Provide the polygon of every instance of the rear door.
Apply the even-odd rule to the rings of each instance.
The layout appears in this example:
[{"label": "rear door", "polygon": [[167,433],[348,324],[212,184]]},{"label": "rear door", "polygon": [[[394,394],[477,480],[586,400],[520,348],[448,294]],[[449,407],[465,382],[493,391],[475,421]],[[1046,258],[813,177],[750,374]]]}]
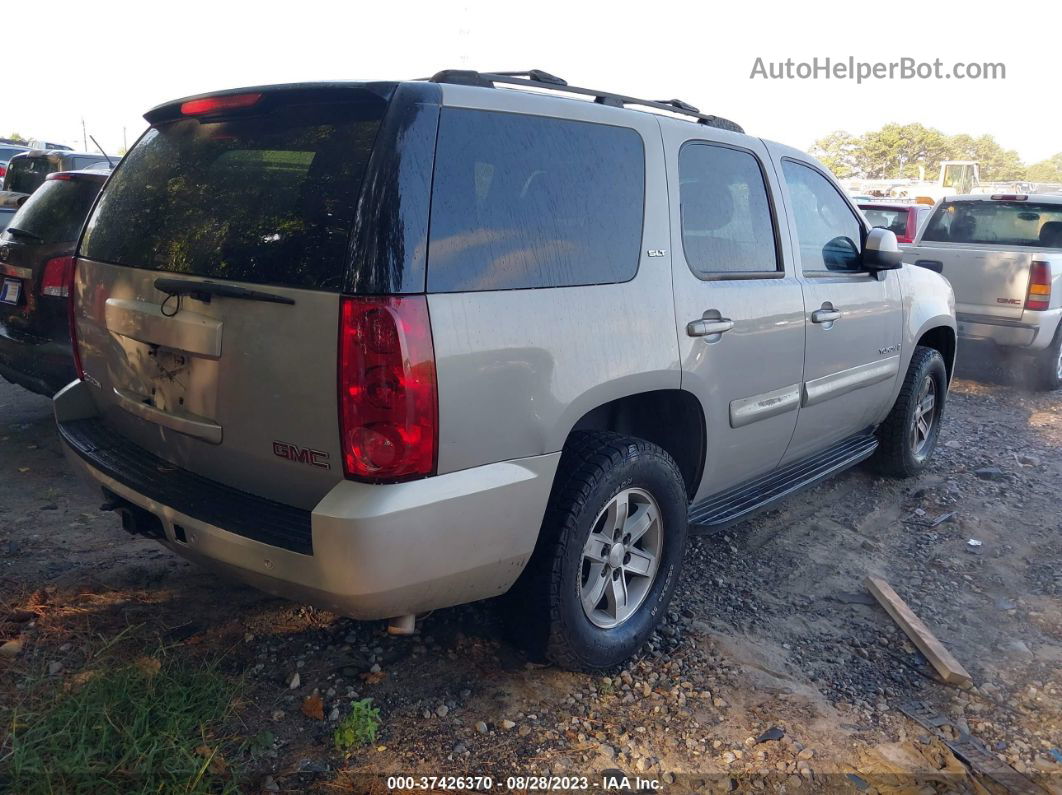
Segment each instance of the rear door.
[{"label": "rear door", "polygon": [[210,102],[186,103],[150,128],[117,168],[89,220],[79,252],[76,287],[79,343],[84,371],[107,425],[167,461],[233,487],[302,508],[311,508],[342,476],[337,417],[337,346],[339,299],[347,269],[351,232],[366,169],[386,104],[378,95],[349,88],[317,92],[305,89],[249,94],[238,110],[211,110]]},{"label": "rear door", "polygon": [[768,179],[769,158],[761,141],[723,132],[716,141],[688,137],[690,125],[664,125],[669,184],[673,186],[672,207],[673,284],[683,389],[695,394],[704,408],[707,432],[707,453],[698,499],[774,469],[792,436],[797,418],[805,336],[801,290],[794,273],[784,267],[788,250],[778,232],[781,197],[774,182]]},{"label": "rear door", "polygon": [[955,293],[957,315],[1017,320],[1021,318],[1029,283],[1030,265],[1036,251],[1057,250],[1062,229],[1062,204],[985,198],[974,200],[945,201],[939,204],[924,231],[919,245],[904,261],[909,262],[928,261],[942,263],[942,273],[950,282]]}]

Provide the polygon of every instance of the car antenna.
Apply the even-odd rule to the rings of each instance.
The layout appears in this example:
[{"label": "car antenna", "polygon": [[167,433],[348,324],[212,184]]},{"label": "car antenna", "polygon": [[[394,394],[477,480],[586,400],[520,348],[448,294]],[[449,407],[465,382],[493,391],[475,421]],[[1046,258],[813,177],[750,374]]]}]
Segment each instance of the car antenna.
[{"label": "car antenna", "polygon": [[89,139],[93,141],[94,145],[98,148],[107,160],[109,165],[113,170],[114,165],[110,157],[99,144],[93,136],[89,135]]}]

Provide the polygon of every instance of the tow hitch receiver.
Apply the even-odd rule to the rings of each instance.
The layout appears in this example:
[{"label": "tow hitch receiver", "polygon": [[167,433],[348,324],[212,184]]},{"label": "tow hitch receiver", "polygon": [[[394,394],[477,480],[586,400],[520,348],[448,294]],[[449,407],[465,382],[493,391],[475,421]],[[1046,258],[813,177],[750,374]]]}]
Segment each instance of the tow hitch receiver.
[{"label": "tow hitch receiver", "polygon": [[121,519],[122,528],[127,532],[133,535],[138,535],[157,540],[165,540],[165,532],[161,520],[154,514],[104,489],[105,502],[100,506],[100,511],[109,511],[117,513]]}]

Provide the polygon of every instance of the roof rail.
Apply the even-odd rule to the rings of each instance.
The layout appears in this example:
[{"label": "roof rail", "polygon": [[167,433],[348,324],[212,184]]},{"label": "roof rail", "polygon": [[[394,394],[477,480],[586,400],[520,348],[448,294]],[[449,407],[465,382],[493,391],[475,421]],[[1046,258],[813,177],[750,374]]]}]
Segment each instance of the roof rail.
[{"label": "roof rail", "polygon": [[494,88],[496,84],[524,86],[592,97],[595,103],[616,107],[635,106],[654,109],[695,118],[697,123],[739,133],[745,132],[741,126],[725,118],[701,113],[696,107],[677,99],[665,100],[648,100],[607,92],[572,86],[563,79],[542,70],[533,69],[525,71],[484,72],[468,70],[442,70],[428,79],[433,82]]}]

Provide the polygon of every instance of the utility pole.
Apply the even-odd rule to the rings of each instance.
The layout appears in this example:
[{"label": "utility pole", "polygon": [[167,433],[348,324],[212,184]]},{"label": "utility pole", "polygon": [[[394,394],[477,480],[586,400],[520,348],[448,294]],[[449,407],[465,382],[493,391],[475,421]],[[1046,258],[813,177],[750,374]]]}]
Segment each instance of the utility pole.
[{"label": "utility pole", "polygon": [[126,134],[126,128],[127,127],[123,126],[123,154],[128,151],[128,148]]},{"label": "utility pole", "polygon": [[88,151],[87,142],[87,136],[84,118],[82,116],[81,122],[83,137],[83,146],[82,151]]}]

